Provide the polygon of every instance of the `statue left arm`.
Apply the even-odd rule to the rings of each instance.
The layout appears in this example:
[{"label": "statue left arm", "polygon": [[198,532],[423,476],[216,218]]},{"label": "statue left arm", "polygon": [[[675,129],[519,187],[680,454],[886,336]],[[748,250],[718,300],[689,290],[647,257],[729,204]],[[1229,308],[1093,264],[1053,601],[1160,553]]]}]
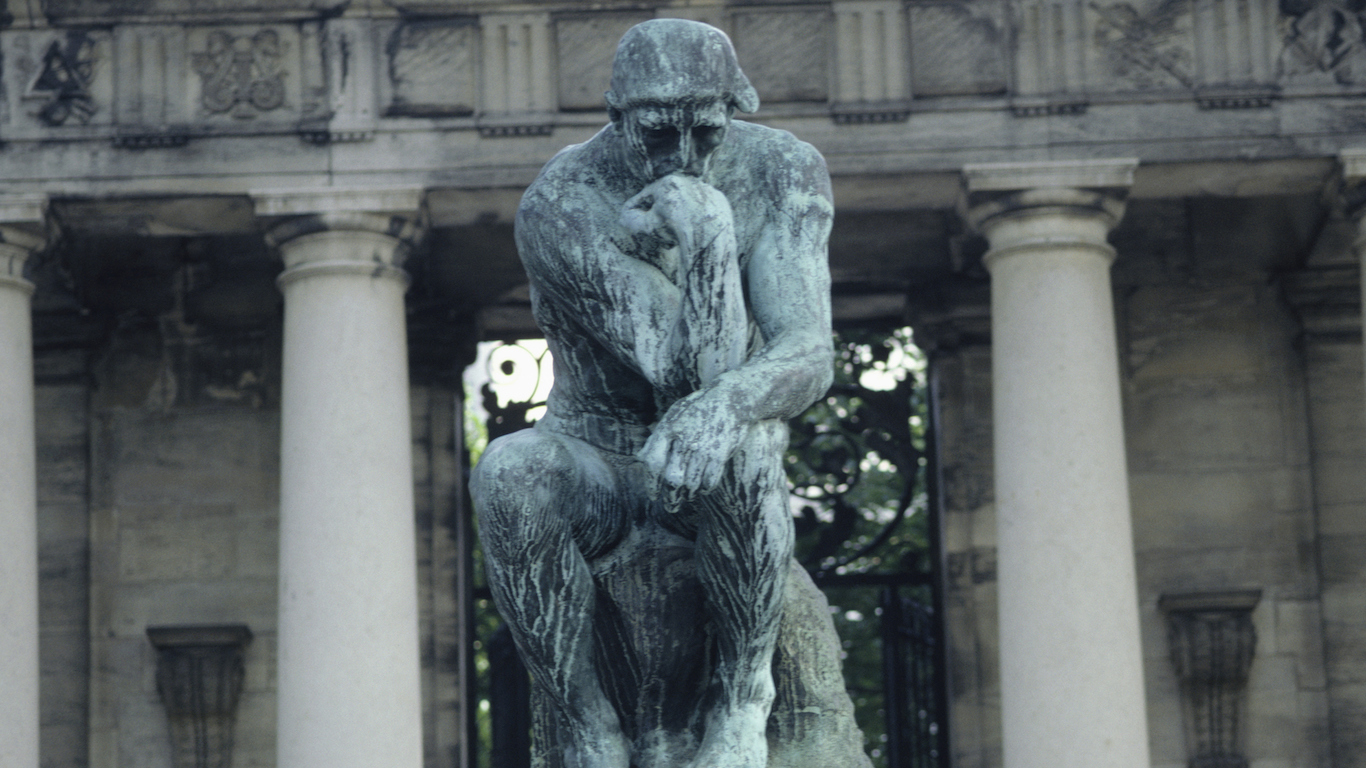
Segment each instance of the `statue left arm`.
[{"label": "statue left arm", "polygon": [[781,166],[768,172],[786,181],[767,188],[776,189],[770,215],[746,266],[749,306],[766,342],[761,350],[739,366],[719,375],[711,384],[678,401],[662,417],[639,456],[664,484],[691,493],[716,488],[728,461],[753,424],[770,419],[788,419],[798,414],[828,390],[832,375],[830,292],[827,246],[833,211],[828,177],[822,158],[808,145],[792,141],[795,147],[787,153]]}]

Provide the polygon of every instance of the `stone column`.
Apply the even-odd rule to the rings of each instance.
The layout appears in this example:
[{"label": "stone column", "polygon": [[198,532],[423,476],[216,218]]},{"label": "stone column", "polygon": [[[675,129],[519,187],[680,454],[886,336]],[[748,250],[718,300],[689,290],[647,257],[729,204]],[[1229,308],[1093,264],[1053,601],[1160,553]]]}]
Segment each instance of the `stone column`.
[{"label": "stone column", "polygon": [[985,262],[991,276],[993,408],[1004,761],[1005,768],[1140,768],[1149,765],[1146,711],[1115,330],[1109,269],[1115,255],[1105,238],[1118,221],[1137,160],[990,164],[965,168],[968,219],[990,242]]},{"label": "stone column", "polygon": [[40,233],[46,205],[42,198],[0,198],[0,490],[0,603],[0,765],[18,768],[36,768],[39,764],[39,663],[37,503],[34,408],[33,348],[30,299],[34,286],[23,277],[24,263],[45,243]]},{"label": "stone column", "polygon": [[268,240],[279,249],[285,268],[278,281],[285,298],[281,432],[281,503],[278,662],[278,768],[418,768],[422,763],[414,509],[404,295],[409,280],[401,266],[414,234],[421,191],[315,191],[254,194],[258,216],[283,217],[268,231]]},{"label": "stone column", "polygon": [[[1366,359],[1363,355],[1363,302],[1366,298],[1366,276],[1362,275],[1366,257],[1366,151],[1366,147],[1341,152],[1341,186],[1336,191],[1345,216],[1329,218],[1302,268],[1287,276],[1287,296],[1299,313],[1304,334],[1301,346],[1307,387],[1314,489],[1313,493],[1324,643],[1329,648],[1349,648],[1366,636],[1366,611],[1361,610],[1361,595],[1366,593],[1366,571],[1359,566],[1366,541],[1366,412]],[[1366,711],[1366,680],[1358,653],[1330,653],[1325,658],[1330,728],[1339,733],[1351,733],[1361,726],[1360,712]],[[1361,749],[1349,739],[1340,739],[1333,747],[1333,766],[1363,766]]]},{"label": "stone column", "polygon": [[[1351,216],[1356,226],[1353,241],[1353,248],[1359,268],[1359,277],[1362,301],[1362,319],[1366,322],[1366,148],[1342,150],[1339,157],[1342,174],[1342,188],[1341,192],[1348,215]],[[1366,345],[1362,351],[1366,355]],[[1366,342],[1366,334],[1362,338]]]}]

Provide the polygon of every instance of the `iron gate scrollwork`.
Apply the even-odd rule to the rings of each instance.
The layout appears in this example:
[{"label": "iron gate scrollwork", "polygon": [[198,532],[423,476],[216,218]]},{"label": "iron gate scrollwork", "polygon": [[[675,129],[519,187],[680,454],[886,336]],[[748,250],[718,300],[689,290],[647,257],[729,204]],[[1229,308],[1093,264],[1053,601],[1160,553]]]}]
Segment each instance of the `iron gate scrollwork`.
[{"label": "iron gate scrollwork", "polygon": [[[937,581],[938,529],[930,505],[932,442],[922,361],[906,329],[844,329],[836,334],[836,379],[827,396],[791,423],[791,440],[786,462],[792,493],[799,559],[829,598],[845,649],[845,674],[869,754],[878,768],[935,768],[949,764],[941,594]],[[482,751],[497,768],[529,766],[529,688],[507,630],[493,631],[497,621],[486,586],[475,590],[485,632],[477,641],[486,660],[480,691],[470,693],[488,703],[482,724],[471,727],[471,735],[485,740]],[[543,347],[508,341],[493,348],[486,358],[480,401],[488,416],[482,427],[486,441],[528,426],[535,421],[549,387],[550,359]],[[507,385],[515,385],[521,392],[509,398]]]}]

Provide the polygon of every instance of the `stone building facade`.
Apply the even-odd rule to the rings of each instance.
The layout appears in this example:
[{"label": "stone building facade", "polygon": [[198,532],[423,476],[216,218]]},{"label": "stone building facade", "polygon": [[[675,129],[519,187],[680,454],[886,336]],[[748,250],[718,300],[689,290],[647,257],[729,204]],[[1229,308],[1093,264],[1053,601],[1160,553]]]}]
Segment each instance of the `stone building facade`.
[{"label": "stone building facade", "polygon": [[30,768],[164,768],[214,764],[233,719],[231,767],[465,766],[469,517],[462,500],[459,380],[476,340],[534,334],[509,223],[521,191],[554,151],[598,131],[612,47],[629,25],[661,15],[701,19],[727,30],[764,105],[753,120],[792,131],[826,155],[838,205],[831,250],[837,319],[911,324],[932,362],[950,664],[952,764],[961,768],[1106,765],[1366,766],[1366,393],[1363,386],[1361,242],[1366,150],[1366,12],[1346,0],[525,0],[8,0],[0,17],[0,672],[0,765]]}]

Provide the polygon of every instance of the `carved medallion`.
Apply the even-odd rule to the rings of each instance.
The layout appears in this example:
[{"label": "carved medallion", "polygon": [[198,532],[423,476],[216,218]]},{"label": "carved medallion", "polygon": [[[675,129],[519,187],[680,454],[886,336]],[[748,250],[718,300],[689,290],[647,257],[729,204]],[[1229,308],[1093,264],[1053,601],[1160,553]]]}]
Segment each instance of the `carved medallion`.
[{"label": "carved medallion", "polygon": [[231,113],[234,118],[248,119],[283,106],[285,99],[284,72],[282,61],[284,48],[275,30],[263,30],[251,36],[235,36],[220,30],[208,34],[205,51],[193,54],[193,67],[202,79],[202,106],[210,113]]},{"label": "carved medallion", "polygon": [[1089,6],[1097,17],[1096,40],[1107,64],[1114,74],[1144,88],[1169,87],[1192,87],[1193,81],[1190,71],[1191,53],[1184,44],[1187,30],[1182,27],[1189,14],[1189,0],[1163,0],[1150,7],[1141,10],[1126,2],[1090,2]]},{"label": "carved medallion", "polygon": [[1284,46],[1279,61],[1280,75],[1289,78],[1330,78],[1338,83],[1358,82],[1366,78],[1366,15],[1359,3],[1348,0],[1280,0],[1280,11],[1284,18]]},{"label": "carved medallion", "polygon": [[47,98],[36,116],[48,126],[61,126],[71,121],[86,125],[97,110],[90,91],[95,65],[95,47],[93,41],[83,32],[69,32],[64,40],[54,40],[43,55],[41,70],[29,89],[30,95]]}]

